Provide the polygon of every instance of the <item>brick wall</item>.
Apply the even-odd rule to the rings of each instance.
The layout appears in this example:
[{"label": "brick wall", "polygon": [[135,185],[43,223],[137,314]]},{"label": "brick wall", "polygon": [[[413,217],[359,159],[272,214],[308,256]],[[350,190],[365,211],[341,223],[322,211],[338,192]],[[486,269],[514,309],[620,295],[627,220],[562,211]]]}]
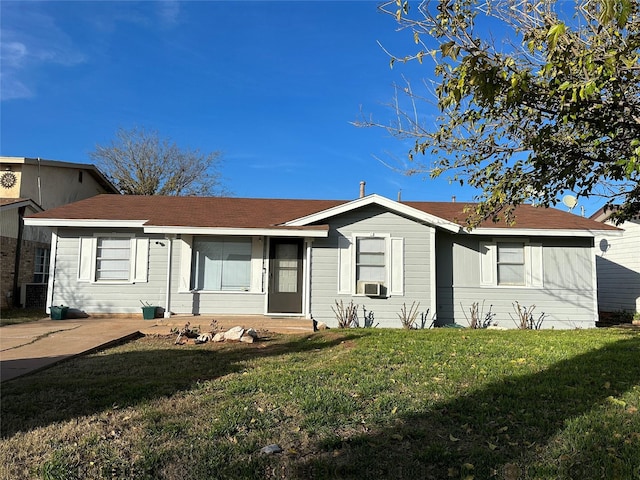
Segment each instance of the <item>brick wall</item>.
[{"label": "brick wall", "polygon": [[[7,293],[12,292],[13,287],[15,260],[17,240],[13,238],[4,237],[0,237],[0,306],[4,308],[12,306],[11,301],[11,297],[7,297]],[[19,288],[24,283],[29,283],[33,282],[34,271],[35,267],[35,252],[36,248],[50,248],[50,244],[23,240],[22,243],[20,273],[18,283]],[[21,301],[19,297],[14,300],[15,305]]]}]

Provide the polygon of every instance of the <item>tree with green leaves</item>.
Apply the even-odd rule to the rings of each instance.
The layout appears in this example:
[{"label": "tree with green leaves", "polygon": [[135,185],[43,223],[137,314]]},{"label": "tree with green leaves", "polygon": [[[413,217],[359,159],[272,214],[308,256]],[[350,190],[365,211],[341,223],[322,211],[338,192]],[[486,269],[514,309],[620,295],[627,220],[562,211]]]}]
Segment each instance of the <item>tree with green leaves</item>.
[{"label": "tree with green leaves", "polygon": [[487,218],[512,220],[513,206],[532,201],[544,205],[555,205],[563,192],[572,192],[579,197],[603,196],[607,206],[618,205],[613,217],[620,222],[640,213],[640,7],[636,0],[581,0],[577,2],[546,0],[426,0],[415,7],[403,0],[394,0],[379,6],[382,11],[394,17],[400,29],[411,32],[416,49],[407,55],[397,56],[389,52],[391,63],[435,61],[434,79],[431,84],[440,114],[433,126],[427,124],[420,112],[425,95],[416,91],[409,82],[396,88],[395,122],[388,124],[366,119],[356,125],[382,127],[399,137],[411,140],[408,167],[402,168],[407,174],[428,172],[433,178],[447,173],[453,180],[479,188],[478,203],[470,213],[469,221],[472,226]]},{"label": "tree with green leaves", "polygon": [[181,148],[167,138],[161,138],[157,132],[136,127],[128,130],[121,128],[117,131],[115,138],[109,145],[98,145],[90,155],[97,165],[123,194],[136,195],[165,195],[176,196],[199,195],[219,195],[225,193],[221,180],[220,168],[221,162],[221,153],[216,151],[206,154],[187,148]]}]

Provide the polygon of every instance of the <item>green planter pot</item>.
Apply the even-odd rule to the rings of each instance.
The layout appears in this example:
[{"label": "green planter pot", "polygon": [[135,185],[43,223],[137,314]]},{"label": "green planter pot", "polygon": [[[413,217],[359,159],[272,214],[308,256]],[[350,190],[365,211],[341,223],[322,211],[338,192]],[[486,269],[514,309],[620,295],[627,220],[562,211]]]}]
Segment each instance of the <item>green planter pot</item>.
[{"label": "green planter pot", "polygon": [[143,315],[143,319],[148,320],[150,320],[156,318],[156,314],[157,308],[156,306],[144,306],[142,307]]},{"label": "green planter pot", "polygon": [[66,319],[67,313],[69,307],[63,306],[51,306],[50,309],[50,316],[52,320],[61,320]]}]

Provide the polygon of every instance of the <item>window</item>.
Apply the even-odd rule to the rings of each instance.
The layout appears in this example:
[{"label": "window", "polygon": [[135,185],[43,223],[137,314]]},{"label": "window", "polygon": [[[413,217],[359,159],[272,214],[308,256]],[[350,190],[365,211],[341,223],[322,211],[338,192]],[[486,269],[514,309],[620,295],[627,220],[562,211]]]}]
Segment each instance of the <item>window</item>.
[{"label": "window", "polygon": [[128,281],[130,276],[131,238],[118,238],[102,237],[97,239],[96,254],[96,264],[95,275],[96,281],[105,280],[121,280]]},{"label": "window", "polygon": [[479,246],[480,268],[480,285],[487,287],[544,287],[544,275],[543,248],[542,244],[523,240],[510,239],[506,241],[498,241],[480,242]]},{"label": "window", "polygon": [[47,283],[49,276],[50,250],[43,248],[36,248],[35,257],[34,279],[33,282],[36,283]]},{"label": "window", "polygon": [[380,233],[376,234],[356,234],[338,237],[338,294],[356,295],[364,294],[364,283],[380,283],[382,296],[389,296],[404,295],[404,239],[399,237],[392,237],[387,233]]},{"label": "window", "polygon": [[524,243],[497,243],[497,281],[498,285],[525,285],[525,280]]},{"label": "window", "polygon": [[385,238],[375,237],[358,237],[356,240],[356,280],[358,289],[358,293],[361,293],[361,283],[366,282],[374,282],[385,283],[386,279],[385,254]]},{"label": "window", "polygon": [[191,289],[195,290],[216,291],[246,291],[250,290],[251,274],[251,255],[252,243],[251,239],[216,239],[204,237],[195,239],[192,248],[192,268]]},{"label": "window", "polygon": [[149,238],[123,234],[113,234],[109,236],[79,237],[78,273],[77,280],[83,282],[135,283],[148,281],[149,251]]}]

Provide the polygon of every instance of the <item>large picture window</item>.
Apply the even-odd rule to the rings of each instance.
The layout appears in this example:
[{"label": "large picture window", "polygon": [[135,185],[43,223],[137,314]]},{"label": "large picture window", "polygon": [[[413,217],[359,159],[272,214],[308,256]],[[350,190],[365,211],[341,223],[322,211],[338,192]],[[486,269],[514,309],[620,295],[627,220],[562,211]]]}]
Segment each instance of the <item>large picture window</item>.
[{"label": "large picture window", "polygon": [[223,239],[207,237],[205,238],[196,238],[193,243],[192,252],[192,268],[191,289],[209,291],[249,291],[251,279],[251,252],[252,244],[251,239]]}]

